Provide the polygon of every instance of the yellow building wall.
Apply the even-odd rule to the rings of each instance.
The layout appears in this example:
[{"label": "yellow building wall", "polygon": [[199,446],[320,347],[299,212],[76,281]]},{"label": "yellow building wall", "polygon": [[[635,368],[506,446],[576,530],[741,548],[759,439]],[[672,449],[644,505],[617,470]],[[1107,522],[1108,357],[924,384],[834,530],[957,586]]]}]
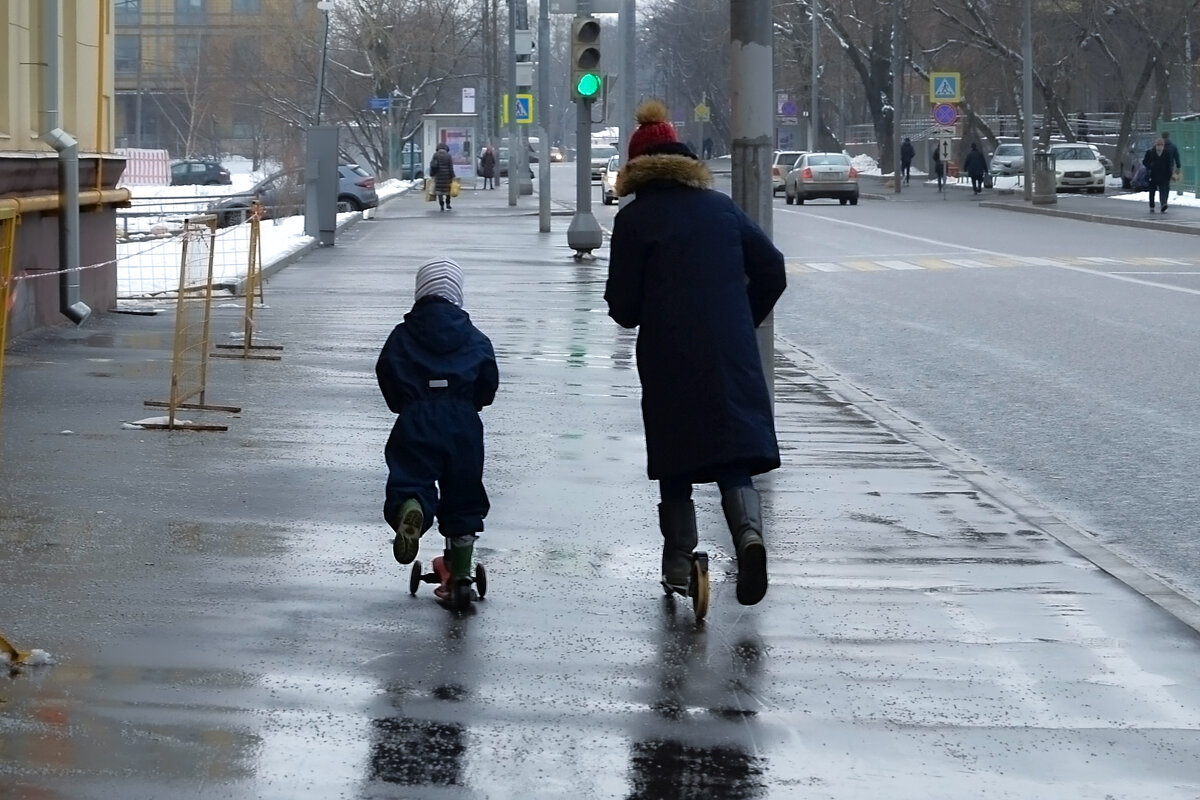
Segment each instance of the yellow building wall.
[{"label": "yellow building wall", "polygon": [[[113,86],[111,3],[106,0],[60,0],[59,23],[60,66],[59,70],[60,126],[79,141],[81,152],[112,152]],[[0,152],[44,152],[53,150],[38,139],[42,101],[41,82],[44,70],[33,63],[40,60],[40,41],[41,0],[0,0],[0,105]]]}]

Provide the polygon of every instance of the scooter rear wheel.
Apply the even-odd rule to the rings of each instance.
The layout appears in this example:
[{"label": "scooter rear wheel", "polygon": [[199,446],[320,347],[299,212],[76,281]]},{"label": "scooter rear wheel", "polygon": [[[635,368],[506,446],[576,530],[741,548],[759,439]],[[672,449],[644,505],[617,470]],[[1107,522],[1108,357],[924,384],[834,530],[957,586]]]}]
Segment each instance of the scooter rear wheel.
[{"label": "scooter rear wheel", "polygon": [[706,552],[695,552],[693,556],[689,590],[693,600],[694,615],[697,621],[703,621],[708,611],[710,591],[709,580],[708,557]]},{"label": "scooter rear wheel", "polygon": [[415,596],[419,586],[422,581],[422,566],[420,560],[414,560],[410,576],[409,590],[411,595]]},{"label": "scooter rear wheel", "polygon": [[483,565],[477,563],[475,567],[475,586],[478,597],[481,599],[486,595],[487,585],[487,580],[486,571]]}]

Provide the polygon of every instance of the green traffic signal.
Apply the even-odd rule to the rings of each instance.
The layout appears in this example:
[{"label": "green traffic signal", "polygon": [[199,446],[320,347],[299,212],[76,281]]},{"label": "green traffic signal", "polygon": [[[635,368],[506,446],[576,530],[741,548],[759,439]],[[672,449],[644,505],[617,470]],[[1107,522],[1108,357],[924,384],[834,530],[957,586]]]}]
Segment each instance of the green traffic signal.
[{"label": "green traffic signal", "polygon": [[586,73],[580,76],[576,85],[576,90],[579,95],[584,98],[589,98],[594,97],[599,94],[602,87],[601,77],[593,73]]}]

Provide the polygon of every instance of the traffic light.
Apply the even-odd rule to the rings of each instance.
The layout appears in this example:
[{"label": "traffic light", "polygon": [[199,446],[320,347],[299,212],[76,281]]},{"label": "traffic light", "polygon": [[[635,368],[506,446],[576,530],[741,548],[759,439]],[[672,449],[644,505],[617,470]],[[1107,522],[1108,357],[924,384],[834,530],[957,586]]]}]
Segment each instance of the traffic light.
[{"label": "traffic light", "polygon": [[601,72],[600,23],[594,16],[580,16],[573,19],[571,37],[571,90],[572,98],[578,101],[586,101],[595,100],[601,93],[603,86],[603,77]]}]

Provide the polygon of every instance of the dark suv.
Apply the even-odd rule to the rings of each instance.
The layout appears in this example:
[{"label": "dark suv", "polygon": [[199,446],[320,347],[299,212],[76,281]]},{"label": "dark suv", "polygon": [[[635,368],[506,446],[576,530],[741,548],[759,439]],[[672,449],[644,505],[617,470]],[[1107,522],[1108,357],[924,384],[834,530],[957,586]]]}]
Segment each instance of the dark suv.
[{"label": "dark suv", "polygon": [[230,172],[215,160],[203,159],[189,159],[177,162],[170,167],[171,177],[170,184],[174,186],[191,185],[228,185],[232,184]]}]

